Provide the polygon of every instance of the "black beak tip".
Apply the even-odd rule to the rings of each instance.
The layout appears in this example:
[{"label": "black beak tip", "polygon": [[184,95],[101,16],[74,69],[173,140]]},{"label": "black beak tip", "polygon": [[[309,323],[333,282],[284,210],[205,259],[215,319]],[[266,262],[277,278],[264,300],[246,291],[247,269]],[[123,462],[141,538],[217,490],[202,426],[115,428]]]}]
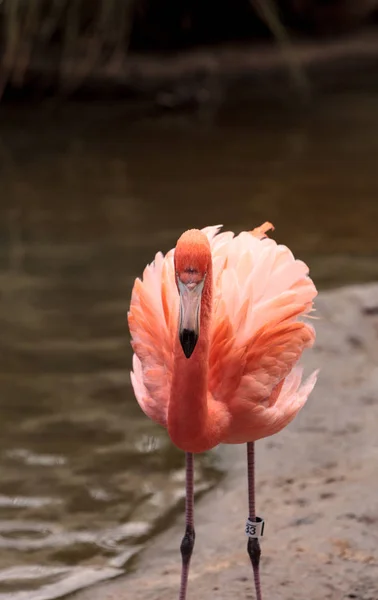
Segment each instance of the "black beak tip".
[{"label": "black beak tip", "polygon": [[185,353],[186,358],[190,358],[195,348],[196,344],[198,340],[198,336],[195,331],[186,329],[182,329],[184,330],[180,333],[180,342],[183,349],[184,355]]}]

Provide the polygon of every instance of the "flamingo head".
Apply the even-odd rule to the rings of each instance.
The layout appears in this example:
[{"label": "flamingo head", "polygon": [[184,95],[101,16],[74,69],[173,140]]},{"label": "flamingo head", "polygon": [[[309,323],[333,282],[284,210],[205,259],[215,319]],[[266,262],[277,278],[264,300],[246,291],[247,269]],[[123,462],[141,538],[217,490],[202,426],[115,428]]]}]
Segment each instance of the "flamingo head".
[{"label": "flamingo head", "polygon": [[207,274],[211,264],[211,252],[209,242],[205,234],[198,230],[193,229],[182,234],[177,243],[174,256],[176,279],[180,300],[179,324],[178,333],[181,345],[186,358],[190,358],[196,346],[200,333],[200,320],[202,295]]}]

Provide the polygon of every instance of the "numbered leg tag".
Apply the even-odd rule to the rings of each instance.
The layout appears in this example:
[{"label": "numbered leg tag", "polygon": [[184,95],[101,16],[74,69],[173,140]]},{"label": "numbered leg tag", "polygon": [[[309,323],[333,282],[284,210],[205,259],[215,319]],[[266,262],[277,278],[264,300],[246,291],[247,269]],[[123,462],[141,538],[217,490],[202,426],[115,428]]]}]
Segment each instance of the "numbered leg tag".
[{"label": "numbered leg tag", "polygon": [[263,519],[259,517],[256,517],[254,521],[248,518],[246,523],[245,532],[248,537],[253,538],[258,538],[263,536],[264,528],[265,523]]}]

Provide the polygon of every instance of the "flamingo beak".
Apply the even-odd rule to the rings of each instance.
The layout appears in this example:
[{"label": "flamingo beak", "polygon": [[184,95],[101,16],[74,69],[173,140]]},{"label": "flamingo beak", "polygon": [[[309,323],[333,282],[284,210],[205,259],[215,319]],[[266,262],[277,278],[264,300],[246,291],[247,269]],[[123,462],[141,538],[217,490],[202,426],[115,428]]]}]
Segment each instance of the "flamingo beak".
[{"label": "flamingo beak", "polygon": [[184,283],[178,278],[178,286],[180,298],[179,327],[179,339],[186,358],[190,358],[194,350],[199,337],[200,329],[200,314],[201,300],[204,283],[204,279],[198,283]]}]

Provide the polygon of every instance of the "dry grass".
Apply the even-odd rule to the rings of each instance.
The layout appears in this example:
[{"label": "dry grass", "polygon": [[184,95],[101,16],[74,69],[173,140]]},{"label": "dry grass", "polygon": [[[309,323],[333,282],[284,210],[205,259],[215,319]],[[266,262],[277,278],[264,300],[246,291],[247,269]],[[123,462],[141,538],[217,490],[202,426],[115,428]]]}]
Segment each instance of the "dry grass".
[{"label": "dry grass", "polygon": [[293,48],[289,34],[282,22],[280,18],[279,8],[275,0],[250,0],[251,4],[272,33],[276,41],[279,45],[286,62],[291,77],[298,90],[303,94],[307,95],[309,91],[309,84],[305,73]]},{"label": "dry grass", "polygon": [[52,62],[62,83],[69,82],[72,87],[83,81],[88,74],[105,63],[112,68],[120,69],[127,54],[135,0],[1,0],[0,5],[0,41],[1,45],[0,96],[9,82],[20,87],[29,68],[43,58],[45,63]]}]

